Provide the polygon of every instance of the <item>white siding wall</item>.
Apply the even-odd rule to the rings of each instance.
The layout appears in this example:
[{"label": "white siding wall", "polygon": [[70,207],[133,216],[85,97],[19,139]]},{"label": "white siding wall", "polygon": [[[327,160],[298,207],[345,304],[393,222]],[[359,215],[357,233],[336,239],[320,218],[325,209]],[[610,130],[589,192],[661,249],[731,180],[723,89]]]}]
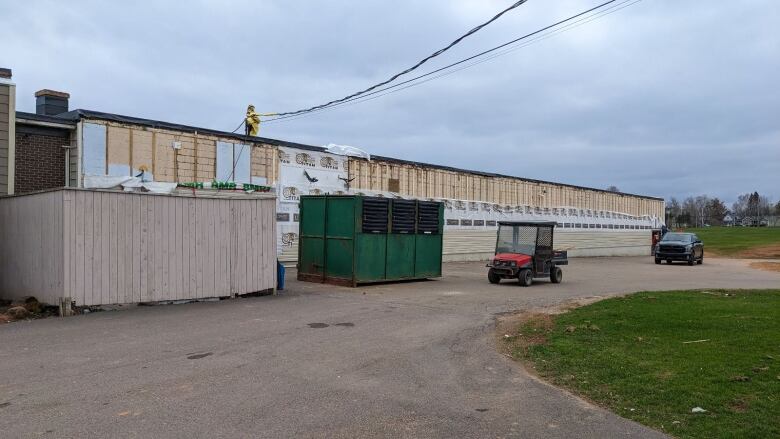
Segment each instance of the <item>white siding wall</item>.
[{"label": "white siding wall", "polygon": [[[651,230],[590,232],[582,231],[560,231],[556,229],[554,233],[555,249],[560,250],[568,250],[569,257],[598,256],[641,256],[650,255],[651,241]],[[445,261],[471,261],[486,260],[493,256],[495,247],[496,233],[494,228],[488,231],[454,230],[445,230],[443,244],[443,256]]]}]

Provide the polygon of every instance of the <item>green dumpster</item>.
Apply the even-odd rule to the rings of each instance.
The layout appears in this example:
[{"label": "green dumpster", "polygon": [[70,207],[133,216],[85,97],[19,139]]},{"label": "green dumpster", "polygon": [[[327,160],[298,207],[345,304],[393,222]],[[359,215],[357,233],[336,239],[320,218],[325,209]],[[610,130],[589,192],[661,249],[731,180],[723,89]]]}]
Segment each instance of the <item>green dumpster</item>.
[{"label": "green dumpster", "polygon": [[298,263],[298,280],[321,282],[350,286],[366,283],[441,277],[442,249],[443,204],[436,202],[375,197],[339,195],[300,196],[300,233]]}]

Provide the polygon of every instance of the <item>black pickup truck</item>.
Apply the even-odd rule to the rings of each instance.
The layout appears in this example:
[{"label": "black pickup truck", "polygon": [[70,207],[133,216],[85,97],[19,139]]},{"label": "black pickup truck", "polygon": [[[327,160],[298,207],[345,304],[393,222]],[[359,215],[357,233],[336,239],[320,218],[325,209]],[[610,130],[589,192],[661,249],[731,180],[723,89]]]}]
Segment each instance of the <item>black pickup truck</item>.
[{"label": "black pickup truck", "polygon": [[688,233],[670,232],[665,234],[658,244],[655,253],[655,263],[660,265],[662,260],[666,260],[668,264],[674,261],[684,261],[691,265],[703,263],[703,243],[694,233]]}]

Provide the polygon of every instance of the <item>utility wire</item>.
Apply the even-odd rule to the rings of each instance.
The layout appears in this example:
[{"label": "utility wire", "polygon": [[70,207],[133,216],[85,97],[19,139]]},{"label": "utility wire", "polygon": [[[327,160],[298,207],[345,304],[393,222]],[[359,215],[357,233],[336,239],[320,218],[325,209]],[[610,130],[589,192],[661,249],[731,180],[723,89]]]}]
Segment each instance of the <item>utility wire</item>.
[{"label": "utility wire", "polygon": [[526,3],[529,0],[519,0],[507,8],[502,11],[486,22],[479,25],[462,35],[445,47],[420,60],[417,64],[403,71],[396,74],[384,81],[340,99],[333,100],[327,103],[300,110],[278,113],[279,116],[290,116],[309,112],[326,107],[355,98],[371,91],[379,87],[389,84],[399,77],[414,71],[428,61],[440,55],[459,43],[463,40],[495,21],[508,12]]},{"label": "utility wire", "polygon": [[[314,111],[322,111],[343,105],[361,103],[431,81],[482,63],[548,38],[560,33],[567,31],[616,12],[641,1],[642,0],[624,0],[603,10],[601,9],[620,0],[611,0],[592,8],[508,42],[432,71],[384,88],[370,92],[364,96],[356,97]],[[392,91],[387,91],[452,68],[519,42],[524,40],[524,43],[494,54],[488,57],[455,69]],[[279,117],[263,121],[266,123],[291,119],[296,119],[310,114],[298,114]],[[543,33],[564,24],[567,25],[551,32]],[[586,15],[598,10],[598,13],[587,16]],[[532,37],[536,38],[525,41]],[[368,97],[374,95],[379,96]]]}]

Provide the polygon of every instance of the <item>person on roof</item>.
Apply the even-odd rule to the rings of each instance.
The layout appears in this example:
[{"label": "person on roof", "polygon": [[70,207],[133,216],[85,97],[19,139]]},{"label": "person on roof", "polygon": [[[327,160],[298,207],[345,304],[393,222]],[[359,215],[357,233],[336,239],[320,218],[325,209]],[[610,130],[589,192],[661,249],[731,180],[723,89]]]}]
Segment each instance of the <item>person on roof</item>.
[{"label": "person on roof", "polygon": [[256,112],[254,105],[250,104],[247,109],[246,113],[245,122],[245,135],[257,136],[259,132],[261,117],[273,116],[277,113],[265,113],[261,114]]}]

